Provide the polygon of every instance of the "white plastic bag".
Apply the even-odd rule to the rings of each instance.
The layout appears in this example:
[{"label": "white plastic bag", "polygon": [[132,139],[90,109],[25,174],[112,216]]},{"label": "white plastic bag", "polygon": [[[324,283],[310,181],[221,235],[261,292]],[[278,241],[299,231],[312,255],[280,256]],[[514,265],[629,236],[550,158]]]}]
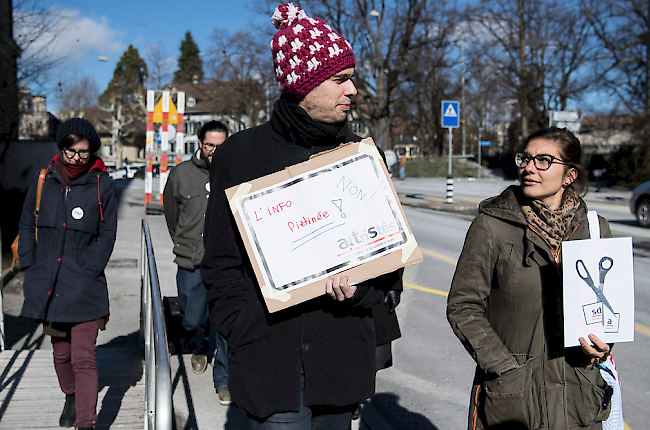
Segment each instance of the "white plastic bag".
[{"label": "white plastic bag", "polygon": [[610,414],[607,420],[603,422],[603,430],[624,430],[624,424],[622,404],[620,379],[617,371],[613,356],[610,354],[606,361],[599,365],[601,374],[604,380],[613,388],[613,392],[611,400],[611,409]]}]

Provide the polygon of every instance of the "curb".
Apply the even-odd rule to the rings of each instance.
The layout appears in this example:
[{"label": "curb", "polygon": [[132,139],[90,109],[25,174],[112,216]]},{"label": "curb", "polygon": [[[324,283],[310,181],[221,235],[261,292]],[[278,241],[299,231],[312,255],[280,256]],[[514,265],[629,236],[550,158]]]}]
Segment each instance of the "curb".
[{"label": "curb", "polygon": [[440,201],[436,201],[428,199],[424,195],[412,194],[405,194],[399,193],[398,196],[401,206],[405,206],[451,213],[457,213],[474,216],[478,214],[478,204],[472,204],[455,202],[450,204]]}]

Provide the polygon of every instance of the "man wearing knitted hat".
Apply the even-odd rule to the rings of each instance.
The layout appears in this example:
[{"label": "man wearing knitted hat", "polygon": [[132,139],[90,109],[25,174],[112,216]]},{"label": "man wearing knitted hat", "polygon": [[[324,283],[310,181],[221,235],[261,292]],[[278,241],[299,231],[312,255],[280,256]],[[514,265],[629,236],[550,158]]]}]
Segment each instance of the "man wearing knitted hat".
[{"label": "man wearing knitted hat", "polygon": [[268,123],[233,135],[217,148],[210,171],[211,193],[206,214],[204,235],[205,253],[201,265],[202,278],[207,291],[211,322],[227,340],[229,353],[229,387],[233,402],[247,413],[253,429],[310,429],[347,430],[356,405],[374,394],[376,341],[370,308],[383,300],[387,292],[402,279],[397,271],[351,287],[346,276],[338,275],[323,282],[326,295],[272,314],[266,311],[254,273],[223,190],[308,160],[311,155],[360,139],[348,129],[346,118],[356,89],[352,81],[355,63],[352,46],[323,20],[309,17],[299,8],[288,2],[276,7],[272,20],[278,30],[271,43],[276,78],[282,92]]}]

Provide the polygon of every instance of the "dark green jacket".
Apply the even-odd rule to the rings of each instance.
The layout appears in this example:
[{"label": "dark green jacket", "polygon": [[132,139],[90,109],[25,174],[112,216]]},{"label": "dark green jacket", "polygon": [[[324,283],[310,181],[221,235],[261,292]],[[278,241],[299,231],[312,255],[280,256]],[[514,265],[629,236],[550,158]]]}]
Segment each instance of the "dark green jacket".
[{"label": "dark green jacket", "polygon": [[[609,416],[609,406],[606,401],[605,384],[598,369],[579,348],[563,348],[562,281],[560,255],[554,256],[547,242],[529,227],[521,209],[521,188],[513,186],[507,189],[499,196],[484,200],[479,207],[479,213],[469,229],[453,280],[448,299],[447,317],[455,333],[477,363],[470,405],[469,428],[548,429],[560,430],[583,428],[600,429],[602,420]],[[582,202],[564,240],[588,239],[589,235],[586,205]],[[607,222],[600,218],[602,236],[612,236]]]},{"label": "dark green jacket", "polygon": [[178,266],[185,269],[192,270],[199,266],[204,253],[203,236],[205,214],[210,193],[209,174],[209,167],[206,161],[198,158],[195,154],[191,159],[180,164],[171,170],[164,190],[163,201],[166,220],[171,238],[174,244],[173,252],[176,256],[175,261]]}]

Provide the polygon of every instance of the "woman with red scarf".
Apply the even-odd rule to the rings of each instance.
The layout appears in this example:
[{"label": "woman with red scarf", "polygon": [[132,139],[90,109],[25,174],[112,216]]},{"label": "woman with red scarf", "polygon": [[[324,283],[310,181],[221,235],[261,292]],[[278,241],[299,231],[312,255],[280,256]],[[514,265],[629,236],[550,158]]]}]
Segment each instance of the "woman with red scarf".
[{"label": "woman with red scarf", "polygon": [[43,331],[51,336],[55,367],[60,386],[66,397],[59,423],[61,427],[74,427],[80,429],[94,429],[97,416],[98,378],[95,354],[95,346],[98,330],[105,328],[109,313],[109,303],[106,279],[104,271],[113,249],[117,227],[117,202],[113,180],[109,176],[102,160],[94,155],[101,145],[100,139],[91,123],[84,119],[72,118],[60,125],[57,134],[57,143],[61,152],[54,157],[48,166],[42,191],[39,214],[35,214],[36,180],[27,194],[19,225],[19,249],[21,270],[25,270],[24,288],[24,302],[21,316],[32,318],[43,323]]}]

